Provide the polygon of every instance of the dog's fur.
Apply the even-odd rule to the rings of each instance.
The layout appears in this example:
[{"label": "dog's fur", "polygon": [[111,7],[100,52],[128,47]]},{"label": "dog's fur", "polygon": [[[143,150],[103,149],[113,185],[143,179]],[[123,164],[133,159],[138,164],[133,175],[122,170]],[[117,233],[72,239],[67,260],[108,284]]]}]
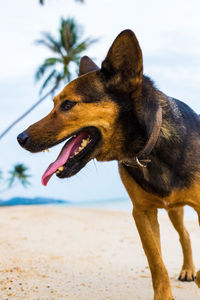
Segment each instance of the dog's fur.
[{"label": "dog's fur", "polygon": [[[165,208],[175,228],[179,234],[184,257],[183,264],[179,279],[183,281],[192,281],[195,277],[195,272],[189,235],[183,224],[183,205],[190,205],[197,211],[200,220],[200,120],[198,115],[190,108],[182,102],[167,96],[157,89],[149,78],[143,75],[142,53],[138,42],[133,32],[125,29],[116,39],[112,45],[100,69],[87,57],[83,58],[80,67],[80,76],[68,84],[59,95],[55,97],[53,110],[43,119],[29,127],[26,131],[29,137],[24,147],[31,152],[41,151],[56,144],[82,129],[88,127],[97,128],[100,135],[97,143],[92,152],[80,166],[78,170],[72,168],[70,172],[64,173],[62,177],[68,177],[74,174],[90,160],[95,158],[99,161],[117,160],[119,164],[119,170],[121,178],[133,203],[133,214],[150,267],[154,290],[154,300],[172,300],[173,298],[167,271],[162,260],[160,242],[159,225],[157,219],[157,208]],[[156,113],[161,106],[162,110],[162,122],[158,138],[154,147],[148,157],[151,161],[145,167],[126,165],[126,161],[134,161],[136,155],[145,145],[154,126]],[[68,99],[76,104],[67,111],[63,112],[60,107]]]}]

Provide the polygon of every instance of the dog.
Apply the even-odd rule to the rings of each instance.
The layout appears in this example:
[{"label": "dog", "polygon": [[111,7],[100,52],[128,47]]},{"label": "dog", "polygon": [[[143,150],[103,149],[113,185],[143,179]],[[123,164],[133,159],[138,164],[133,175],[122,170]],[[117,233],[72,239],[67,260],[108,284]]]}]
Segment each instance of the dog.
[{"label": "dog", "polygon": [[48,168],[42,177],[42,182],[45,186],[55,172],[60,179],[72,176],[79,172],[89,161],[95,158],[99,161],[106,161],[117,160],[119,165],[119,172],[123,183],[133,203],[133,215],[149,265],[151,272],[154,291],[154,300],[173,300],[168,273],[162,260],[159,227],[157,216],[157,208],[163,208],[167,210],[169,217],[179,235],[183,253],[183,265],[180,273],[179,280],[184,281],[193,281],[195,277],[195,269],[192,256],[191,244],[189,235],[183,224],[183,205],[189,205],[195,209],[198,215],[200,224],[200,118],[192,109],[179,100],[169,97],[156,88],[151,79],[143,74],[143,65],[142,52],[135,34],[130,30],[125,30],[116,37],[100,69],[87,55],[80,60],[79,77],[68,84],[54,99],[54,108],[45,118],[32,125],[17,137],[19,143],[22,147],[31,152],[39,152],[67,140],[58,157]]}]

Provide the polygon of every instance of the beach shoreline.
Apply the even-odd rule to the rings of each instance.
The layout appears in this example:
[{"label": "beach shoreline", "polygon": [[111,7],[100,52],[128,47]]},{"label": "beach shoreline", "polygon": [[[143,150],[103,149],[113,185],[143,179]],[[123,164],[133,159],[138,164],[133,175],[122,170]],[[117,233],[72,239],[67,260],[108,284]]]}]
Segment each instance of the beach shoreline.
[{"label": "beach shoreline", "polygon": [[[123,300],[136,299],[153,300],[153,291],[150,273],[145,255],[130,211],[115,211],[62,206],[19,206],[15,207],[1,207],[0,212],[0,220],[1,224],[0,237],[1,242],[0,253],[0,291],[1,299],[52,300],[58,299],[81,300]],[[176,233],[166,215],[160,214],[159,219],[161,230],[162,249],[164,261],[168,270],[175,300],[195,300],[200,299],[200,291],[194,283],[184,283],[177,280],[182,265],[182,255],[177,233]],[[185,220],[186,226],[191,235],[194,258],[197,270],[200,269],[199,251],[200,247],[200,231],[197,219],[186,216]]]}]

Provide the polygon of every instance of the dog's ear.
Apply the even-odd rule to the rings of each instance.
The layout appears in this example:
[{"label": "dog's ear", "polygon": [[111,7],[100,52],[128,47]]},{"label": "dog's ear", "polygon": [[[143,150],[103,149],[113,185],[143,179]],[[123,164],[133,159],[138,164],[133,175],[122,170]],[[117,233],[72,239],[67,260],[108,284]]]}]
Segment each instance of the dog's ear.
[{"label": "dog's ear", "polygon": [[80,61],[79,68],[79,76],[83,75],[89,72],[99,70],[99,67],[87,56],[83,56]]},{"label": "dog's ear", "polygon": [[118,92],[122,92],[129,93],[134,92],[137,88],[141,86],[142,82],[143,75],[143,71],[142,52],[136,37],[134,33],[130,30],[123,30],[117,37],[113,43],[104,61],[103,60],[101,71],[105,77],[106,87],[111,90],[117,90]]}]

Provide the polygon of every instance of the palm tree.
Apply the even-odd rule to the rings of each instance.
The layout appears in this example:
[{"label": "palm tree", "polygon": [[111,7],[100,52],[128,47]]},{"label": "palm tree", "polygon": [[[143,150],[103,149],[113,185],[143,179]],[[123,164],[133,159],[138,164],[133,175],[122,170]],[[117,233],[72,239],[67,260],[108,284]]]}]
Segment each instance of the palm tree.
[{"label": "palm tree", "polygon": [[14,170],[9,171],[10,177],[8,180],[8,188],[10,188],[14,183],[17,179],[24,187],[26,187],[31,184],[30,183],[28,180],[28,178],[31,176],[25,172],[29,169],[26,166],[21,163],[22,164],[16,164],[13,169]]},{"label": "palm tree", "polygon": [[50,33],[42,33],[42,39],[36,41],[36,43],[45,46],[53,52],[54,56],[46,59],[43,63],[38,69],[35,76],[36,80],[39,81],[44,75],[48,74],[41,87],[40,94],[49,84],[55,86],[55,90],[59,87],[60,83],[66,83],[70,81],[73,74],[72,69],[73,64],[78,70],[79,62],[83,52],[93,43],[97,41],[96,40],[89,38],[81,41],[80,36],[81,38],[82,32],[82,27],[76,23],[76,21],[72,18],[63,19],[62,17],[59,32],[59,36],[56,40]]},{"label": "palm tree", "polygon": [[[55,39],[50,33],[42,33],[43,39],[38,40],[37,43],[46,47],[52,51],[56,55],[53,57],[47,58],[39,68],[36,73],[36,80],[40,80],[49,70],[50,72],[43,83],[40,92],[42,92],[46,86],[52,84],[52,87],[48,93],[46,94],[33,105],[24,113],[7,127],[0,135],[0,140],[19,122],[25,117],[35,108],[50,95],[52,95],[61,83],[61,82],[65,83],[70,80],[71,76],[71,66],[73,65],[78,66],[79,61],[82,54],[91,44],[98,41],[90,38],[87,38],[81,41],[82,30],[81,26],[77,24],[73,18],[69,18],[67,19],[61,19],[61,24],[59,32],[59,38]],[[60,66],[62,70],[56,68]]]}]

